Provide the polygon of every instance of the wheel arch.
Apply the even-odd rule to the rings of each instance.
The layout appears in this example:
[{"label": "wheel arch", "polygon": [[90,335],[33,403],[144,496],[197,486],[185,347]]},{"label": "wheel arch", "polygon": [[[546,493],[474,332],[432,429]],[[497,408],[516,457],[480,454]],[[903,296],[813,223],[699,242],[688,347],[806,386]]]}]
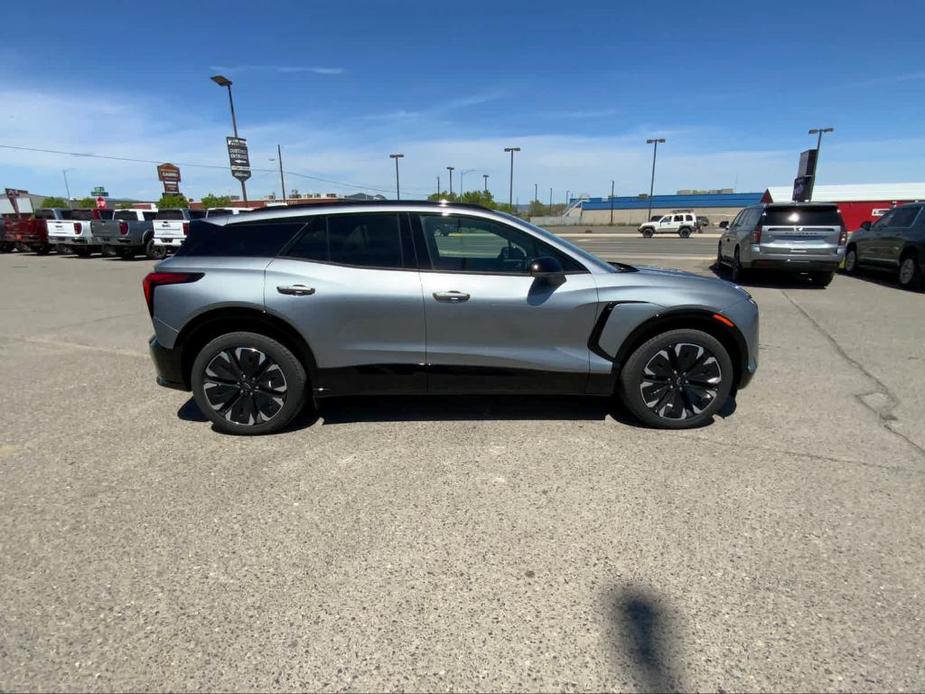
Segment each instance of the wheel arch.
[{"label": "wheel arch", "polygon": [[702,309],[678,309],[657,315],[645,321],[635,328],[622,343],[613,359],[614,373],[618,377],[623,365],[635,349],[651,338],[661,333],[677,329],[691,329],[700,330],[717,339],[728,352],[734,368],[734,388],[738,387],[747,371],[748,350],[746,341],[740,330],[734,325],[727,325],[716,318],[717,313]]},{"label": "wheel arch", "polygon": [[211,340],[225,333],[244,331],[259,333],[276,340],[288,348],[302,362],[311,383],[316,382],[317,363],[309,345],[299,332],[282,318],[258,309],[245,307],[224,307],[205,312],[197,316],[182,329],[177,337],[175,344],[180,351],[181,371],[186,387],[190,387],[192,366],[200,350]]}]

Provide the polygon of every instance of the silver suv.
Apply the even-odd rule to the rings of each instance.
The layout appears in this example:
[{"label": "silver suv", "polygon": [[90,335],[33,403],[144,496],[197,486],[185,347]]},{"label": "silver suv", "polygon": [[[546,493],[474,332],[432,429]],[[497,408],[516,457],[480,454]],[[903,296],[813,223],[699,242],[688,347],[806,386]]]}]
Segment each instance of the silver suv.
[{"label": "silver suv", "polygon": [[724,281],[679,272],[608,264],[567,241],[515,217],[468,205],[420,202],[365,202],[314,207],[271,208],[240,216],[192,221],[184,244],[144,279],[144,292],[156,332],[149,345],[161,385],[188,390],[218,431],[242,434],[270,433],[285,427],[307,402],[330,396],[401,393],[562,393],[620,397],[636,418],[651,426],[681,429],[708,423],[735,390],[745,386],[757,368],[758,308],[746,291]]},{"label": "silver suv", "polygon": [[733,282],[741,282],[748,270],[761,269],[792,272],[808,272],[813,282],[827,287],[844,257],[847,240],[847,233],[840,211],[834,203],[773,203],[744,208],[724,232],[718,244],[716,265],[729,264]]}]

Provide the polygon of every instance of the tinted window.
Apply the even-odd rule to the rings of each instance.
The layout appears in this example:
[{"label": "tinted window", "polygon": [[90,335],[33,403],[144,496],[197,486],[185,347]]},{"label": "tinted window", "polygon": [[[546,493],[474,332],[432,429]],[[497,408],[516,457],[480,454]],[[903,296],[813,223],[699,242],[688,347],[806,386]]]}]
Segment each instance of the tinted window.
[{"label": "tinted window", "polygon": [[206,217],[218,216],[222,215],[233,214],[233,211],[229,208],[214,208],[206,211]]},{"label": "tinted window", "polygon": [[62,219],[68,220],[87,221],[92,221],[94,218],[93,211],[81,209],[82,210],[62,210],[61,213]]},{"label": "tinted window", "polygon": [[110,209],[98,209],[93,211],[93,218],[95,219],[112,220],[114,217],[114,210]]},{"label": "tinted window", "polygon": [[772,207],[766,208],[762,224],[766,226],[790,226],[794,225],[805,226],[841,226],[843,222],[837,207],[833,206],[825,206],[803,207],[793,206],[795,207]]},{"label": "tinted window", "polygon": [[304,226],[304,222],[255,222],[240,224],[217,225],[204,221],[191,221],[189,235],[176,254],[186,256],[267,257],[276,256],[283,247]]},{"label": "tinted window", "polygon": [[673,221],[678,222],[682,222],[684,218],[683,219],[683,215],[675,215]]},{"label": "tinted window", "polygon": [[55,215],[52,209],[40,209],[35,212],[35,218],[39,219],[50,220],[55,219]]},{"label": "tinted window", "polygon": [[903,207],[896,209],[889,226],[898,227],[907,227],[912,226],[920,208],[916,207]]},{"label": "tinted window", "polygon": [[206,210],[197,210],[189,209],[189,215],[190,219],[202,219],[206,217]]},{"label": "tinted window", "polygon": [[158,213],[154,211],[143,211],[143,217],[145,221],[151,221],[156,219]]},{"label": "tinted window", "polygon": [[298,240],[287,252],[289,256],[311,260],[363,267],[388,268],[401,268],[403,264],[402,247],[398,213],[377,213],[373,214],[345,214],[313,219]]},{"label": "tinted window", "polygon": [[155,219],[160,220],[185,220],[183,210],[177,209],[164,209],[157,212]]},{"label": "tinted window", "polygon": [[117,211],[114,216],[114,219],[118,220],[127,221],[137,221],[137,214],[135,211],[125,210],[121,211]]},{"label": "tinted window", "polygon": [[581,264],[529,234],[520,230],[488,219],[460,216],[426,215],[420,215],[423,233],[433,269],[443,271],[525,274],[530,260],[544,255],[558,258],[566,272],[585,271]]}]

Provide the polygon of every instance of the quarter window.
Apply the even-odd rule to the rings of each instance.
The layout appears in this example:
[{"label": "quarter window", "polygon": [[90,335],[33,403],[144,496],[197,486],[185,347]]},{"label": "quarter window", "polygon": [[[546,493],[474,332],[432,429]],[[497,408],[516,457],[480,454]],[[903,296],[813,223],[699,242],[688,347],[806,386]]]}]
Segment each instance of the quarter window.
[{"label": "quarter window", "polygon": [[434,270],[479,273],[526,274],[530,260],[543,256],[551,256],[558,259],[566,272],[582,272],[587,270],[576,261],[525,232],[491,220],[473,217],[433,215],[423,214],[420,218],[426,246]]},{"label": "quarter window", "polygon": [[919,211],[920,207],[902,207],[895,210],[894,216],[890,222],[890,226],[895,227],[907,227],[912,226],[915,219]]}]

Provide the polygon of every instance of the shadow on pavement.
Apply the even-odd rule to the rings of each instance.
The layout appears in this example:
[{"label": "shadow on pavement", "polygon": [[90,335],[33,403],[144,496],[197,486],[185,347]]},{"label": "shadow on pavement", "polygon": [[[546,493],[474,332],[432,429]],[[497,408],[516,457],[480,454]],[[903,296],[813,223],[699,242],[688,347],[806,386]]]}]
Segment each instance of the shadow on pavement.
[{"label": "shadow on pavement", "polygon": [[[737,283],[742,287],[756,287],[786,289],[801,289],[824,290],[824,286],[813,283],[808,274],[795,272],[777,272],[761,270],[752,270],[747,273],[746,277]],[[725,266],[714,265],[710,266],[710,270],[719,278],[731,282],[729,268]]]},{"label": "shadow on pavement", "polygon": [[675,640],[676,634],[669,615],[659,606],[657,598],[649,592],[633,588],[611,593],[608,598],[610,628],[611,636],[610,640],[617,672],[625,670],[628,663],[632,668],[642,691],[655,692],[679,691],[683,689],[678,676],[677,667],[673,662],[676,656]]}]

